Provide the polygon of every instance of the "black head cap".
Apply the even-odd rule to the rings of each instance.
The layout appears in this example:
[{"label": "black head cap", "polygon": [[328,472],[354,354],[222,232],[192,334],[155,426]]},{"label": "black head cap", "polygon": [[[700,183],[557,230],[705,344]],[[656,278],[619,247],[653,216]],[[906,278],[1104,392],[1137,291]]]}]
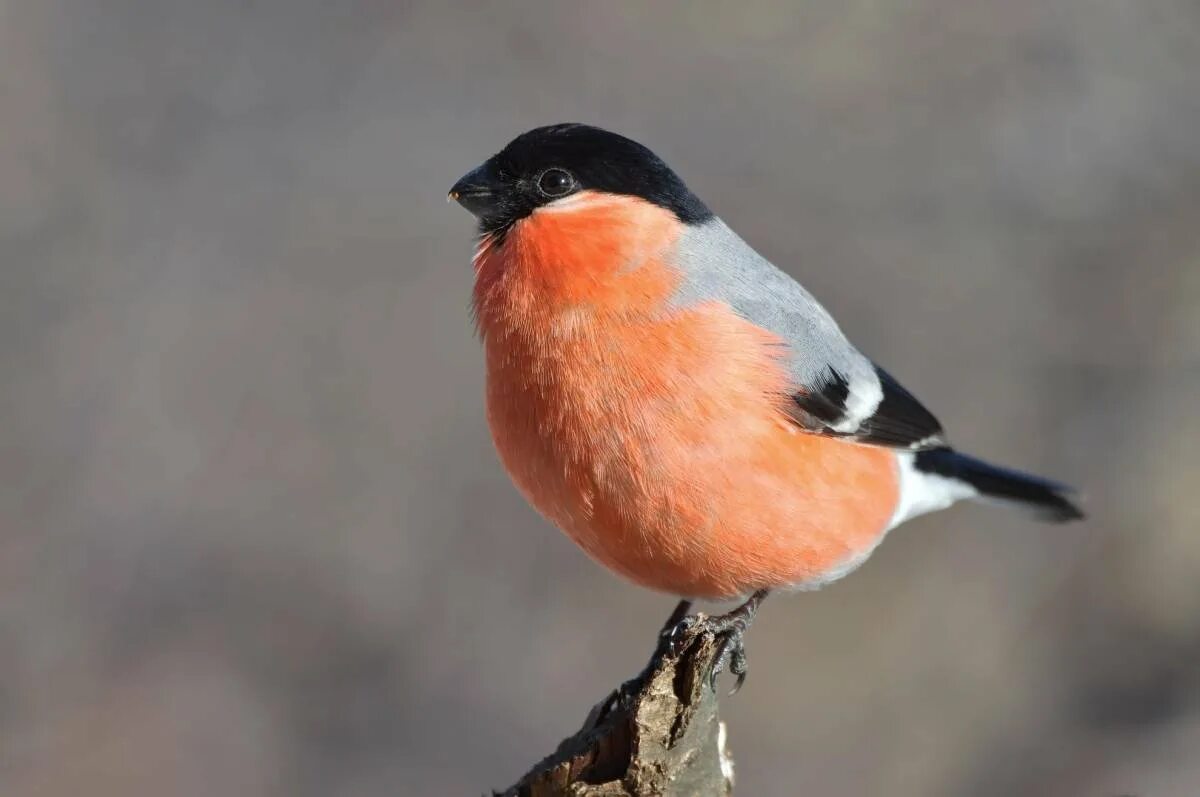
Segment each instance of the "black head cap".
[{"label": "black head cap", "polygon": [[450,196],[479,218],[483,232],[502,231],[540,206],[583,190],[592,190],[638,197],[671,211],[684,223],[695,224],[711,219],[713,214],[666,164],[646,147],[620,135],[584,124],[560,124],[533,129],[519,136],[481,166],[461,178],[450,191]]}]

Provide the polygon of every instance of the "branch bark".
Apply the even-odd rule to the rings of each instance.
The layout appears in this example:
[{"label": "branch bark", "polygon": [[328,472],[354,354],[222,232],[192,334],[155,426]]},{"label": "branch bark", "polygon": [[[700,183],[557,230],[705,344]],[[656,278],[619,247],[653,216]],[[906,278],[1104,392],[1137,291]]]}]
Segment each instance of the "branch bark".
[{"label": "branch bark", "polygon": [[534,766],[516,785],[495,794],[505,797],[674,797],[733,794],[733,763],[725,744],[725,728],[718,716],[718,699],[707,677],[719,649],[712,634],[694,626],[679,635],[673,650],[661,644],[642,673],[618,687],[590,711],[580,731],[561,742],[555,752]]}]

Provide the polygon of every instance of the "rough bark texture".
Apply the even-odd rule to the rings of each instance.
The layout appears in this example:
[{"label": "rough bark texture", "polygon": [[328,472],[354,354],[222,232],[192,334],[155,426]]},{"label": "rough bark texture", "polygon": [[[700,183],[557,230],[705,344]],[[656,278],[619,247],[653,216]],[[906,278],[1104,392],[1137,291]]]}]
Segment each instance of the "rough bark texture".
[{"label": "rough bark texture", "polygon": [[671,797],[732,794],[734,765],[725,747],[725,729],[718,717],[718,699],[707,678],[718,649],[714,637],[701,629],[693,628],[681,633],[672,650],[661,646],[642,673],[619,687],[591,710],[579,732],[561,742],[555,752],[534,766],[516,785],[501,793],[505,797],[640,797],[644,795]]}]

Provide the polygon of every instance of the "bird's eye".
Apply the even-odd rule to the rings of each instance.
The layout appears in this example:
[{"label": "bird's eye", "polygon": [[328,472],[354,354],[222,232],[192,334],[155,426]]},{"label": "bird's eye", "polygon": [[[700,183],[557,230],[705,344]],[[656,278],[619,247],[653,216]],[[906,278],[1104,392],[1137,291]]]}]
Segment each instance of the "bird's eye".
[{"label": "bird's eye", "polygon": [[538,179],[537,188],[544,196],[554,198],[561,197],[571,192],[575,186],[575,180],[569,172],[556,168],[551,168],[542,173]]}]

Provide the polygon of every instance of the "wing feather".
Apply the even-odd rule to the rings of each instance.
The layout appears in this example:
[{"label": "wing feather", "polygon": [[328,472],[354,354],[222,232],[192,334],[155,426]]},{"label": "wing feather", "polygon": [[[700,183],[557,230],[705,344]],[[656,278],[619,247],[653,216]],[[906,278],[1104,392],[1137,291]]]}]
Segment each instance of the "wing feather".
[{"label": "wing feather", "polygon": [[[866,380],[852,381],[829,365],[824,377],[809,387],[798,386],[791,398],[790,416],[808,431],[845,438],[868,444],[912,450],[926,450],[946,444],[942,428],[934,415],[884,370],[874,366],[875,385],[865,384]],[[855,390],[882,394],[873,409],[859,417],[853,415],[851,397]]]},{"label": "wing feather", "polygon": [[725,301],[740,316],[777,336],[788,348],[788,373],[792,388],[784,410],[802,429],[815,433],[850,439],[867,444],[920,451],[945,443],[938,420],[888,374],[876,366],[849,342],[831,315],[806,289],[755,251],[717,218],[703,224],[687,226],[677,246],[675,261],[681,279],[672,301],[681,308],[713,300]]}]

